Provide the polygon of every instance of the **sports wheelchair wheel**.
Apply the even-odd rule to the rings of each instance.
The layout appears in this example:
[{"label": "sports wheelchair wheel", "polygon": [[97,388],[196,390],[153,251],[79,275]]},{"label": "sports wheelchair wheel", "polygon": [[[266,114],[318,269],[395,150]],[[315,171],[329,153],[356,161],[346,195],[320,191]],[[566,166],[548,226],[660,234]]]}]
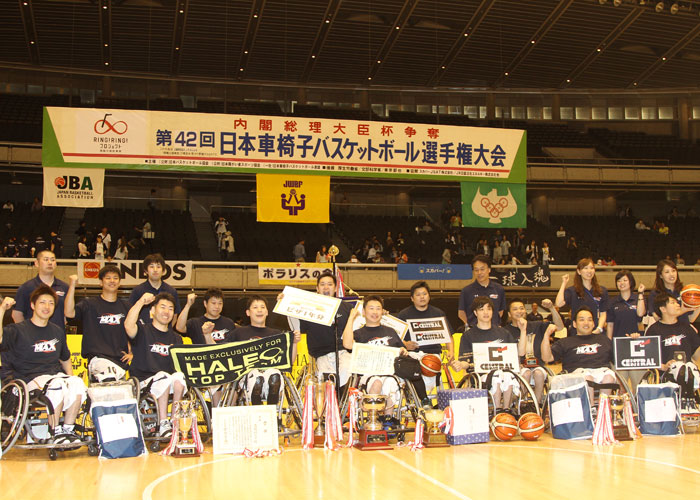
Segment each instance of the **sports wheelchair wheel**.
[{"label": "sports wheelchair wheel", "polygon": [[[198,404],[196,406],[196,413],[199,433],[202,443],[204,443],[212,436],[212,428],[210,412],[210,403],[205,398],[201,390],[196,387],[192,387],[188,390],[193,392],[194,398]],[[186,399],[186,395],[185,397],[182,399]]]},{"label": "sports wheelchair wheel", "polygon": [[13,380],[3,386],[0,395],[2,412],[0,426],[0,443],[3,455],[13,447],[23,430],[25,422],[27,418],[29,405],[29,392],[25,383],[21,380]]},{"label": "sports wheelchair wheel", "polygon": [[280,415],[286,412],[287,416],[284,422],[286,428],[292,428],[295,424],[298,430],[302,428],[302,423],[303,403],[297,387],[289,373],[283,371],[283,382],[284,398],[286,402],[286,408],[284,404],[280,404]]}]

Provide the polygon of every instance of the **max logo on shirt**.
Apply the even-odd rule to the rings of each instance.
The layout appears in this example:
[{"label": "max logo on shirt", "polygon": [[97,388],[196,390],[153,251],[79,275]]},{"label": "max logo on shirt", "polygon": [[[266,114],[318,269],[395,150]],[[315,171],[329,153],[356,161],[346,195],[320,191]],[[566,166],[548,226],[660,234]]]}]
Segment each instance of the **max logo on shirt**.
[{"label": "max logo on shirt", "polygon": [[116,325],[122,324],[120,320],[126,316],[122,313],[118,314],[105,314],[99,317],[99,324]]},{"label": "max logo on shirt", "polygon": [[389,346],[389,344],[391,337],[387,336],[385,337],[379,337],[373,338],[367,342],[368,344]]},{"label": "max logo on shirt", "polygon": [[40,341],[34,344],[34,352],[41,353],[56,352],[56,346],[59,342],[58,338],[49,340]]},{"label": "max logo on shirt", "polygon": [[601,347],[601,344],[591,344],[589,345],[583,345],[576,348],[576,354],[585,354],[583,355],[597,354],[598,352],[598,348]]},{"label": "max logo on shirt", "polygon": [[151,350],[150,352],[158,354],[164,357],[170,356],[169,355],[169,351],[170,345],[162,344],[152,344],[151,346]]},{"label": "max logo on shirt", "polygon": [[683,333],[679,335],[673,335],[664,339],[663,338],[664,346],[681,346],[682,344],[682,339],[686,337]]},{"label": "max logo on shirt", "polygon": [[230,330],[226,329],[216,331],[212,331],[211,336],[214,341],[217,342],[224,340],[225,336],[225,334]]}]

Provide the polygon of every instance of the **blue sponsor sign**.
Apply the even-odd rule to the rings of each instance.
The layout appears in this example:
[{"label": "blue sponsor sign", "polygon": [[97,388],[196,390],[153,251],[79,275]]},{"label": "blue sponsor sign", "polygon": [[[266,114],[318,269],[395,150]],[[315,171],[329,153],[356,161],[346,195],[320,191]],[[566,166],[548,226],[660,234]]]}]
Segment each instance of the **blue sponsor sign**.
[{"label": "blue sponsor sign", "polygon": [[472,269],[471,265],[454,265],[432,264],[398,264],[398,280],[468,280],[472,278]]}]

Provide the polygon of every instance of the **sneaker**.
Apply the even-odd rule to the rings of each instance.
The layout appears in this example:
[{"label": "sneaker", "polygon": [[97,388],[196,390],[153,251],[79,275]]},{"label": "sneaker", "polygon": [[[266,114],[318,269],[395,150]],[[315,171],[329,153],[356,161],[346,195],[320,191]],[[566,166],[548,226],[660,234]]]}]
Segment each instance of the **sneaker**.
[{"label": "sneaker", "polygon": [[161,420],[159,428],[159,431],[158,436],[161,438],[170,438],[172,434],[172,425],[170,420]]},{"label": "sneaker", "polygon": [[700,416],[700,410],[693,399],[684,399],[681,404],[681,412],[680,410],[681,415],[691,417],[696,417]]},{"label": "sneaker", "polygon": [[80,442],[81,438],[77,434],[73,432],[65,432],[54,436],[53,444],[67,444],[71,443]]}]

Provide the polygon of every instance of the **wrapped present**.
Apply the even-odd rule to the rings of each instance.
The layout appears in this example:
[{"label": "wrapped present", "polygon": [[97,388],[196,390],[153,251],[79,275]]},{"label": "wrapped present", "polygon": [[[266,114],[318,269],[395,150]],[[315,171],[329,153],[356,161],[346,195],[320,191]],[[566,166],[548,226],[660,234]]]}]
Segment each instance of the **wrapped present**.
[{"label": "wrapped present", "polygon": [[445,431],[448,443],[452,445],[459,445],[489,442],[489,434],[488,393],[483,389],[452,389],[450,390],[438,390],[438,407],[445,412]]}]

